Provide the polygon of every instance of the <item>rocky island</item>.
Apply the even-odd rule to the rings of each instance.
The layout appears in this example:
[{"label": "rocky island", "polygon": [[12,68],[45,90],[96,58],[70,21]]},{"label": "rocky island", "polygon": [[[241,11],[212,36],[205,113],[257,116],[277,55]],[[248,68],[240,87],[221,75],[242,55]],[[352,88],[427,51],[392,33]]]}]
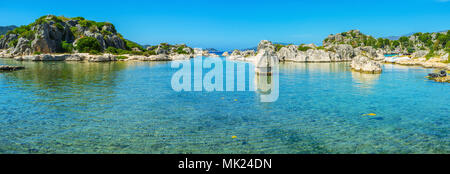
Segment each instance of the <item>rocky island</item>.
[{"label": "rocky island", "polygon": [[[219,56],[206,50],[194,49],[184,44],[172,45],[164,42],[158,45],[144,47],[123,37],[116,29],[114,25],[108,22],[97,22],[85,19],[81,17],[69,18],[63,16],[47,15],[40,18],[28,25],[15,28],[0,36],[0,57],[11,58],[21,61],[27,60],[36,61],[88,61],[95,62],[135,60],[140,61],[157,61],[186,60],[196,56],[215,57]],[[234,60],[256,62],[259,53],[264,49],[264,57],[268,57],[272,60],[277,60],[281,62],[351,62],[350,66],[356,71],[371,73],[382,73],[381,63],[394,63],[402,65],[418,65],[428,68],[433,68],[445,70],[450,70],[450,61],[448,56],[450,51],[450,32],[432,33],[416,33],[408,37],[401,37],[396,40],[392,40],[381,38],[376,39],[357,30],[330,35],[324,39],[322,47],[311,44],[302,44],[298,45],[288,44],[274,44],[270,41],[264,40],[259,43],[256,50],[252,49],[243,51],[237,50],[230,52],[225,52],[221,55],[230,60]],[[398,54],[398,57],[385,57],[385,54]]]},{"label": "rocky island", "polygon": [[[420,65],[426,68],[450,69],[449,63],[450,41],[450,33],[417,33],[409,37],[400,37],[399,40],[392,40],[380,38],[376,39],[371,36],[366,35],[357,30],[351,30],[351,31],[330,35],[323,41],[323,46],[317,46],[313,44],[290,45],[274,44],[270,41],[264,40],[260,42],[257,48],[257,52],[250,50],[243,51],[235,50],[230,54],[226,52],[222,55],[231,60],[250,61],[255,61],[255,56],[261,49],[268,50],[271,54],[276,55],[280,61],[291,62],[335,62],[352,61],[351,66],[353,70],[370,73],[381,73],[381,63],[396,63],[402,65]],[[385,57],[386,54],[396,54],[401,55],[394,60],[390,57]]]},{"label": "rocky island", "polygon": [[114,25],[108,22],[97,22],[85,19],[81,17],[69,18],[62,16],[49,15],[38,18],[34,23],[16,28],[0,36],[0,57],[13,58],[17,60],[48,61],[85,61],[83,60],[97,62],[124,60],[158,61],[181,60],[188,59],[197,55],[216,56],[206,51],[198,50],[189,47],[184,44],[172,45],[165,43],[145,48],[138,44],[124,38],[121,34],[117,32]]}]

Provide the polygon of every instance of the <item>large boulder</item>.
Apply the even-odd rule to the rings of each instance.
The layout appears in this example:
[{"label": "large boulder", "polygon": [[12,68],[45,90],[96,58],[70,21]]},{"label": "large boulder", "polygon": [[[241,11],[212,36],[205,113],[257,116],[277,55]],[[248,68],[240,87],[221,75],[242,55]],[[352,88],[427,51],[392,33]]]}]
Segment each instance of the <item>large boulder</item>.
[{"label": "large boulder", "polygon": [[356,57],[352,60],[351,67],[351,68],[357,71],[369,73],[381,73],[382,71],[381,65],[379,62],[372,60],[369,58],[365,56],[361,56],[361,55]]},{"label": "large boulder", "polygon": [[310,49],[306,51],[299,51],[297,55],[294,60],[294,61],[299,62],[329,62],[331,61],[330,52],[325,51],[325,50]]},{"label": "large boulder", "polygon": [[168,44],[161,44],[155,49],[155,53],[158,54],[169,54],[170,52],[170,48]]},{"label": "large boulder", "polygon": [[352,60],[352,59],[355,55],[355,51],[351,45],[345,44],[341,44],[333,47],[334,50],[336,54],[333,58],[333,61],[348,61]]},{"label": "large boulder", "polygon": [[281,62],[282,61],[295,61],[296,56],[297,58],[298,51],[298,47],[294,45],[288,45],[290,46],[282,47],[277,53],[277,55]]},{"label": "large boulder", "polygon": [[14,55],[28,55],[32,54],[30,43],[31,42],[27,39],[22,37],[20,38],[19,38],[18,42],[12,53]]},{"label": "large boulder", "polygon": [[14,34],[9,34],[5,35],[1,40],[0,38],[0,49],[6,49],[10,46],[7,44],[14,40],[18,39],[18,35]]},{"label": "large boulder", "polygon": [[414,52],[411,56],[415,58],[419,58],[424,57],[430,52],[427,50],[421,50]]},{"label": "large boulder", "polygon": [[255,56],[255,51],[253,50],[245,50],[247,51],[243,51],[239,54],[241,54],[241,56],[246,57]]},{"label": "large boulder", "polygon": [[272,43],[271,41],[266,40],[262,40],[258,45],[257,49],[258,53],[263,50],[266,50],[264,51],[271,53],[269,54],[273,54],[275,51],[275,47]]}]

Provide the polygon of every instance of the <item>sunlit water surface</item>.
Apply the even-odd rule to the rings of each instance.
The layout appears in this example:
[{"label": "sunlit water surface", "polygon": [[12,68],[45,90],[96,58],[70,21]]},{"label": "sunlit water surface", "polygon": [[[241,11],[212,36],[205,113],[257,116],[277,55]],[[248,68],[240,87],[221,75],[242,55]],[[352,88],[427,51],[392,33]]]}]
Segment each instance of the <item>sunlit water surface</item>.
[{"label": "sunlit water surface", "polygon": [[[384,64],[382,75],[364,74],[350,71],[347,63],[286,63],[280,65],[280,86],[279,99],[272,103],[261,103],[259,92],[174,92],[171,86],[171,77],[179,69],[172,69],[169,62],[119,62],[103,63],[59,62],[19,62],[8,59],[0,59],[0,64],[19,65],[26,66],[25,70],[0,74],[0,153],[206,153],[410,153],[450,153],[450,123],[449,117],[450,85],[429,81],[423,77],[432,70],[418,67]],[[377,116],[367,116],[366,113],[375,113]]]}]

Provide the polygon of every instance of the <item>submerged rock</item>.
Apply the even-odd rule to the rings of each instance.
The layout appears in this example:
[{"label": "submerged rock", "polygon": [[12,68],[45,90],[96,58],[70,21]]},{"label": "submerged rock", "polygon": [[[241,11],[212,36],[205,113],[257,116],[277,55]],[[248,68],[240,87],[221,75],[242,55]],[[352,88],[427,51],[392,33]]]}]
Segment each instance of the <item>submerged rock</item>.
[{"label": "submerged rock", "polygon": [[0,71],[14,71],[24,69],[26,68],[22,66],[14,66],[4,65],[0,65]]}]

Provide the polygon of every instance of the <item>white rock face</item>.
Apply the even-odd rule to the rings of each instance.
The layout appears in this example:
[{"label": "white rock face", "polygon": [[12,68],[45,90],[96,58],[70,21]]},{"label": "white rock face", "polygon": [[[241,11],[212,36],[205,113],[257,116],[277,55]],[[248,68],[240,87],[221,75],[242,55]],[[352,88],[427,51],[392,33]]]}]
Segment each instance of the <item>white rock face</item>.
[{"label": "white rock face", "polygon": [[444,61],[449,60],[449,53],[444,54],[442,57],[441,55],[441,60]]},{"label": "white rock face", "polygon": [[271,74],[271,71],[273,67],[278,65],[279,61],[278,56],[274,54],[269,49],[269,51],[262,49],[264,50],[259,50],[257,55],[256,55],[254,60],[255,68],[255,72],[259,74]]},{"label": "white rock face", "polygon": [[364,56],[356,56],[352,61],[351,66],[354,70],[363,72],[372,73],[381,73],[382,71],[381,64]]},{"label": "white rock face", "polygon": [[224,57],[228,57],[229,55],[229,53],[227,52],[225,52],[221,55]]},{"label": "white rock face", "polygon": [[410,58],[406,57],[387,57],[383,60],[386,62],[391,63],[395,63],[401,61],[407,61],[411,60]]},{"label": "white rock face", "polygon": [[105,54],[103,55],[97,56],[99,55],[89,56],[88,55],[87,60],[91,62],[100,62],[115,61],[117,60],[115,55],[109,54]]},{"label": "white rock face", "polygon": [[14,59],[20,61],[62,61],[66,60],[66,58],[70,55],[57,55],[43,54],[41,55],[31,55],[19,57],[15,57]]},{"label": "white rock face", "polygon": [[421,50],[414,52],[411,56],[415,58],[419,58],[424,57],[430,52],[427,50]]},{"label": "white rock face", "polygon": [[257,51],[258,49],[258,53],[263,50],[265,50],[265,51],[270,53],[268,54],[273,54],[275,51],[275,47],[272,43],[272,42],[267,40],[263,40],[258,44]]},{"label": "white rock face", "polygon": [[169,58],[171,60],[188,60],[192,57],[190,55],[186,54],[173,54],[175,55],[170,55]]},{"label": "white rock face", "polygon": [[296,56],[297,58],[298,50],[298,46],[293,45],[289,45],[289,46],[281,48],[277,53],[278,59],[279,57],[280,61],[295,61]]},{"label": "white rock face", "polygon": [[355,55],[355,50],[351,45],[345,44],[341,44],[333,47],[333,51],[334,50],[336,55],[332,58],[332,61],[348,61],[352,60],[352,59]]}]

